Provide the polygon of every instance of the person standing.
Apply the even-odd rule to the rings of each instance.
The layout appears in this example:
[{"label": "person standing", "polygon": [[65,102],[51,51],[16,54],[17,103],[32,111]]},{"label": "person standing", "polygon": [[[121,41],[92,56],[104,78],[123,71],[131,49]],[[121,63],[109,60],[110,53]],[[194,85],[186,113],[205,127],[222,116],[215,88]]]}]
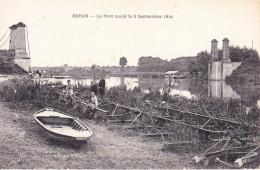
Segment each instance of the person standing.
[{"label": "person standing", "polygon": [[67,104],[70,103],[72,103],[73,87],[72,83],[71,85],[71,80],[67,80],[66,91],[65,92],[65,96],[67,100]]},{"label": "person standing", "polygon": [[102,74],[101,79],[99,82],[99,93],[101,97],[102,99],[105,93],[105,85],[106,83]]},{"label": "person standing", "polygon": [[90,105],[89,105],[92,110],[96,109],[98,105],[98,100],[94,92],[91,92]]},{"label": "person standing", "polygon": [[66,90],[66,94],[71,95],[73,95],[73,85],[71,84],[71,80],[67,80]]},{"label": "person standing", "polygon": [[91,120],[92,118],[93,120],[95,116],[95,112],[98,105],[98,101],[97,97],[94,92],[91,92],[91,96],[90,101],[86,106],[86,107],[83,111],[84,114],[86,114],[87,118]]},{"label": "person standing", "polygon": [[90,89],[92,93],[93,91],[96,96],[98,92],[98,88],[94,80],[92,81],[91,82],[91,89]]}]

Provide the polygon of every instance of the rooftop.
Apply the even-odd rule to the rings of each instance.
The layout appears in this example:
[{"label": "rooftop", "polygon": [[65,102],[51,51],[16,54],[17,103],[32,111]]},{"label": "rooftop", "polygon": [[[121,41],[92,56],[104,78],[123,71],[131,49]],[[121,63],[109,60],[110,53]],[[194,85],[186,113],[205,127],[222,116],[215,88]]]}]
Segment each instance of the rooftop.
[{"label": "rooftop", "polygon": [[180,71],[169,71],[164,74],[174,74]]},{"label": "rooftop", "polygon": [[16,29],[18,27],[26,27],[26,25],[22,22],[17,23],[19,24],[15,24],[9,27],[11,29]]}]

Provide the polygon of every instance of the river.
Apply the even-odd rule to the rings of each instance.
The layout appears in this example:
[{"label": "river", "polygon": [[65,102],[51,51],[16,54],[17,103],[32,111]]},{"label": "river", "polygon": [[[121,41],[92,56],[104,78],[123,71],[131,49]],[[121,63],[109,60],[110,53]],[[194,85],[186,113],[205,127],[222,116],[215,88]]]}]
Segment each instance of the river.
[{"label": "river", "polygon": [[[176,79],[171,81],[170,95],[177,95],[185,97],[191,99],[191,98],[208,97],[212,97],[224,99],[236,99],[241,100],[247,102],[256,102],[259,98],[259,86],[251,85],[245,85],[241,87],[237,84],[233,85],[229,85],[223,81],[210,81],[194,79]],[[105,78],[106,82],[106,88],[108,89],[115,86],[126,86],[127,89],[133,89],[136,87],[140,87],[144,92],[148,92],[149,90],[158,89],[162,92],[162,88],[168,89],[169,85],[169,80],[162,78],[150,78],[116,77],[108,77],[110,78]],[[77,86],[79,84],[86,85],[90,86],[92,79],[87,78],[85,79],[75,79],[68,77],[62,79],[52,78],[44,78],[34,80],[39,81],[43,84],[48,83],[55,83],[60,82],[65,85],[69,79],[70,79],[73,84]],[[0,77],[0,81],[8,80],[8,77]],[[98,83],[98,79],[96,82]]]}]

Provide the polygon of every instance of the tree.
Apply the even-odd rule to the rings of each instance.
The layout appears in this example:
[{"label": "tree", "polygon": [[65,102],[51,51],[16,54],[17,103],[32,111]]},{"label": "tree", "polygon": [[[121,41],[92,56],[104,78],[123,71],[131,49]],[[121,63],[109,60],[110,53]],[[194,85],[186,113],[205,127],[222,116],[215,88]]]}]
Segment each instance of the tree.
[{"label": "tree", "polygon": [[208,71],[208,64],[210,60],[210,55],[207,51],[203,51],[199,53],[198,53],[197,57],[197,61],[200,68],[200,70],[202,74],[203,75],[207,75]]},{"label": "tree", "polygon": [[96,67],[96,65],[94,64],[91,66],[91,70],[94,71],[95,71]]},{"label": "tree", "polygon": [[232,62],[241,62],[241,64],[237,69],[233,71],[231,75],[226,78],[227,82],[230,84],[238,83],[239,84],[254,83],[258,83],[260,82],[259,78],[260,74],[260,62],[259,58],[258,53],[257,51],[251,48],[243,47],[243,48],[236,46],[237,47],[231,46],[230,49],[230,57]]},{"label": "tree", "polygon": [[191,64],[189,66],[189,71],[190,75],[195,76],[193,77],[198,77],[198,74],[200,70],[199,66],[195,63],[197,62],[191,62]]},{"label": "tree", "polygon": [[121,67],[121,71],[125,71],[124,70],[125,65],[127,65],[127,59],[125,57],[121,57],[119,63],[119,64]]},{"label": "tree", "polygon": [[169,63],[168,61],[160,59],[159,57],[153,57],[150,56],[146,57],[140,57],[138,61],[138,71],[145,72],[164,72],[166,70]]},{"label": "tree", "polygon": [[192,75],[197,77],[199,72],[201,72],[202,76],[206,76],[208,72],[208,64],[210,60],[210,54],[206,51],[202,51],[198,53],[196,57],[196,61],[195,62],[191,62],[190,66],[189,67],[189,71],[191,75],[192,73]]}]

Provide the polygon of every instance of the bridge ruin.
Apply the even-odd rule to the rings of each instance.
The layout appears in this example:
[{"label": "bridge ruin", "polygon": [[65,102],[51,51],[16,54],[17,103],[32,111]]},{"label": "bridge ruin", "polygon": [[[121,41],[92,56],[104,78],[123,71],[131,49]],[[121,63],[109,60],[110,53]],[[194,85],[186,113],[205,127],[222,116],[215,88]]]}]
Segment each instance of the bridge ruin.
[{"label": "bridge ruin", "polygon": [[[27,28],[25,24],[21,22],[17,23],[19,24],[15,24],[9,27],[10,32],[9,36],[4,43],[6,43],[9,37],[9,49],[7,50],[0,50],[1,55],[2,54],[6,54],[0,56],[4,62],[9,63],[6,61],[12,61],[26,72],[30,72],[31,70],[31,61],[29,45],[28,39],[28,35]],[[4,44],[0,45],[3,46]]]},{"label": "bridge ruin", "polygon": [[219,60],[218,55],[218,49],[217,45],[218,41],[215,39],[214,38],[211,42],[211,58],[208,67],[208,74],[209,80],[218,81],[225,81],[225,79],[226,77],[231,75],[234,70],[237,69],[238,66],[240,66],[241,62],[231,62],[230,56],[229,45],[229,40],[226,38],[223,39],[222,53],[222,57],[221,61]]}]

